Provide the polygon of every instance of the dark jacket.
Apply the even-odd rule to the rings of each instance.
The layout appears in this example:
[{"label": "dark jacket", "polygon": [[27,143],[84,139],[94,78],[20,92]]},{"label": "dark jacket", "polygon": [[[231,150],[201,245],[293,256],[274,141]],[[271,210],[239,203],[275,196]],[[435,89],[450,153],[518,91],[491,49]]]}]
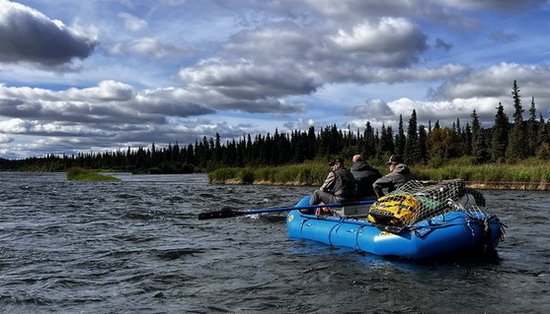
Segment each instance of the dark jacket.
[{"label": "dark jacket", "polygon": [[342,198],[349,198],[354,196],[355,192],[355,180],[353,176],[350,171],[344,168],[339,168],[334,171],[331,171],[328,176],[324,183],[321,187],[320,190]]},{"label": "dark jacket", "polygon": [[356,187],[356,197],[360,198],[365,197],[372,196],[376,196],[373,188],[373,183],[378,179],[382,177],[381,173],[376,169],[372,167],[363,161],[359,161],[354,163],[350,170],[355,179]]},{"label": "dark jacket", "polygon": [[334,195],[339,196],[345,198],[353,197],[355,193],[355,180],[353,176],[350,171],[344,168],[339,168],[334,171],[337,178],[334,187]]},{"label": "dark jacket", "polygon": [[373,185],[374,190],[379,198],[385,194],[381,191],[385,188],[388,188],[388,193],[393,191],[414,178],[414,177],[410,170],[406,164],[401,163],[396,166],[394,170],[383,177],[375,181]]}]

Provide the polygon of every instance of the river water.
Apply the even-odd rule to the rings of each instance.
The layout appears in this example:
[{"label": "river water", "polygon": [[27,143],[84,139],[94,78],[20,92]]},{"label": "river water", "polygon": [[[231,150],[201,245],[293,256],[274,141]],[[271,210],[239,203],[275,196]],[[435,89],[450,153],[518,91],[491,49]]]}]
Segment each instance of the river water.
[{"label": "river water", "polygon": [[550,230],[549,223],[550,193],[530,191],[484,191],[490,209],[508,226],[505,240],[498,249],[498,257],[472,261],[418,264],[384,259],[371,255],[310,242],[287,239],[284,213],[198,221],[197,213],[229,206],[238,209],[252,209],[290,206],[312,191],[311,187],[237,186],[209,185],[205,175],[176,175],[148,176],[117,174],[121,182],[68,182],[63,173],[0,173],[0,311],[7,313],[65,312],[106,313],[136,312],[155,313],[185,312],[190,313],[244,312],[259,313],[355,312],[360,313],[550,313]]}]

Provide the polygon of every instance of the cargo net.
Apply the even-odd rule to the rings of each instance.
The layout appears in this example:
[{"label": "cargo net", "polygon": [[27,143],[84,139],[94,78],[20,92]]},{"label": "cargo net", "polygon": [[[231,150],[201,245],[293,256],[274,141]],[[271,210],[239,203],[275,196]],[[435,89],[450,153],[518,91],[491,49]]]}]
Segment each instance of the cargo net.
[{"label": "cargo net", "polygon": [[486,219],[488,213],[480,208],[486,205],[485,200],[482,194],[476,190],[466,187],[465,183],[460,179],[436,181],[419,181],[413,180],[408,182],[396,190],[378,199],[371,207],[369,211],[368,220],[377,225],[395,226],[408,227],[419,221],[442,214],[450,212],[462,211],[474,218]]}]

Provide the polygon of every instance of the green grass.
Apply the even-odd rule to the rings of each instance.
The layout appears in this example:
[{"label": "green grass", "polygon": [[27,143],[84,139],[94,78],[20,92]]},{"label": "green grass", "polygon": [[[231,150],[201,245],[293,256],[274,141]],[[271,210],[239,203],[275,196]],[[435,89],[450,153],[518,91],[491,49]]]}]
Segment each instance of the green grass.
[{"label": "green grass", "polygon": [[71,181],[120,181],[120,179],[112,176],[96,173],[90,170],[79,168],[70,168],[66,170],[67,174],[67,179]]},{"label": "green grass", "polygon": [[319,182],[323,182],[328,172],[328,167],[323,167],[313,163],[306,163],[302,164],[275,167],[239,168],[219,168],[209,173],[208,175],[210,183],[219,184],[262,184],[285,185],[315,185]]},{"label": "green grass", "polygon": [[[549,189],[550,185],[545,183],[550,182],[550,161],[529,160],[516,164],[495,164],[473,165],[466,160],[460,159],[440,167],[428,166],[416,166],[411,169],[419,180],[440,180],[460,178],[473,184],[484,184],[496,188],[500,187],[513,188],[515,184],[519,188],[540,189]],[[209,173],[209,182],[217,184],[261,184],[318,186],[322,184],[330,170],[327,165],[321,162],[306,162],[306,163],[276,167],[236,168],[219,168]],[[384,175],[389,170],[384,168],[379,168]]]},{"label": "green grass", "polygon": [[416,167],[413,169],[416,175],[421,179],[432,179],[439,180],[456,178],[460,178],[466,181],[485,182],[493,181],[506,182],[550,182],[550,164],[546,163],[539,165],[514,165],[494,164],[471,166],[453,166],[453,165],[436,168],[420,167]]}]

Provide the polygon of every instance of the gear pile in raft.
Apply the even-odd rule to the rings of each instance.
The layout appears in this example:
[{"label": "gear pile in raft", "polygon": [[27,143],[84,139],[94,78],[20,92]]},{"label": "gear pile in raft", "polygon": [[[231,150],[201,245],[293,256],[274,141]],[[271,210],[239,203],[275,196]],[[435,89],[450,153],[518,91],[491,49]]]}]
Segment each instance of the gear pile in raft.
[{"label": "gear pile in raft", "polygon": [[[316,241],[339,247],[347,247],[382,256],[418,260],[476,256],[495,251],[504,234],[504,226],[496,216],[485,209],[486,203],[484,197],[479,191],[466,187],[464,181],[458,179],[442,181],[410,181],[396,190],[378,199],[371,205],[352,205],[331,209],[332,215],[320,216],[302,213],[298,210],[290,210],[286,220],[289,237],[293,239],[303,239]],[[306,196],[296,204],[296,208],[307,207],[310,197]]]}]

